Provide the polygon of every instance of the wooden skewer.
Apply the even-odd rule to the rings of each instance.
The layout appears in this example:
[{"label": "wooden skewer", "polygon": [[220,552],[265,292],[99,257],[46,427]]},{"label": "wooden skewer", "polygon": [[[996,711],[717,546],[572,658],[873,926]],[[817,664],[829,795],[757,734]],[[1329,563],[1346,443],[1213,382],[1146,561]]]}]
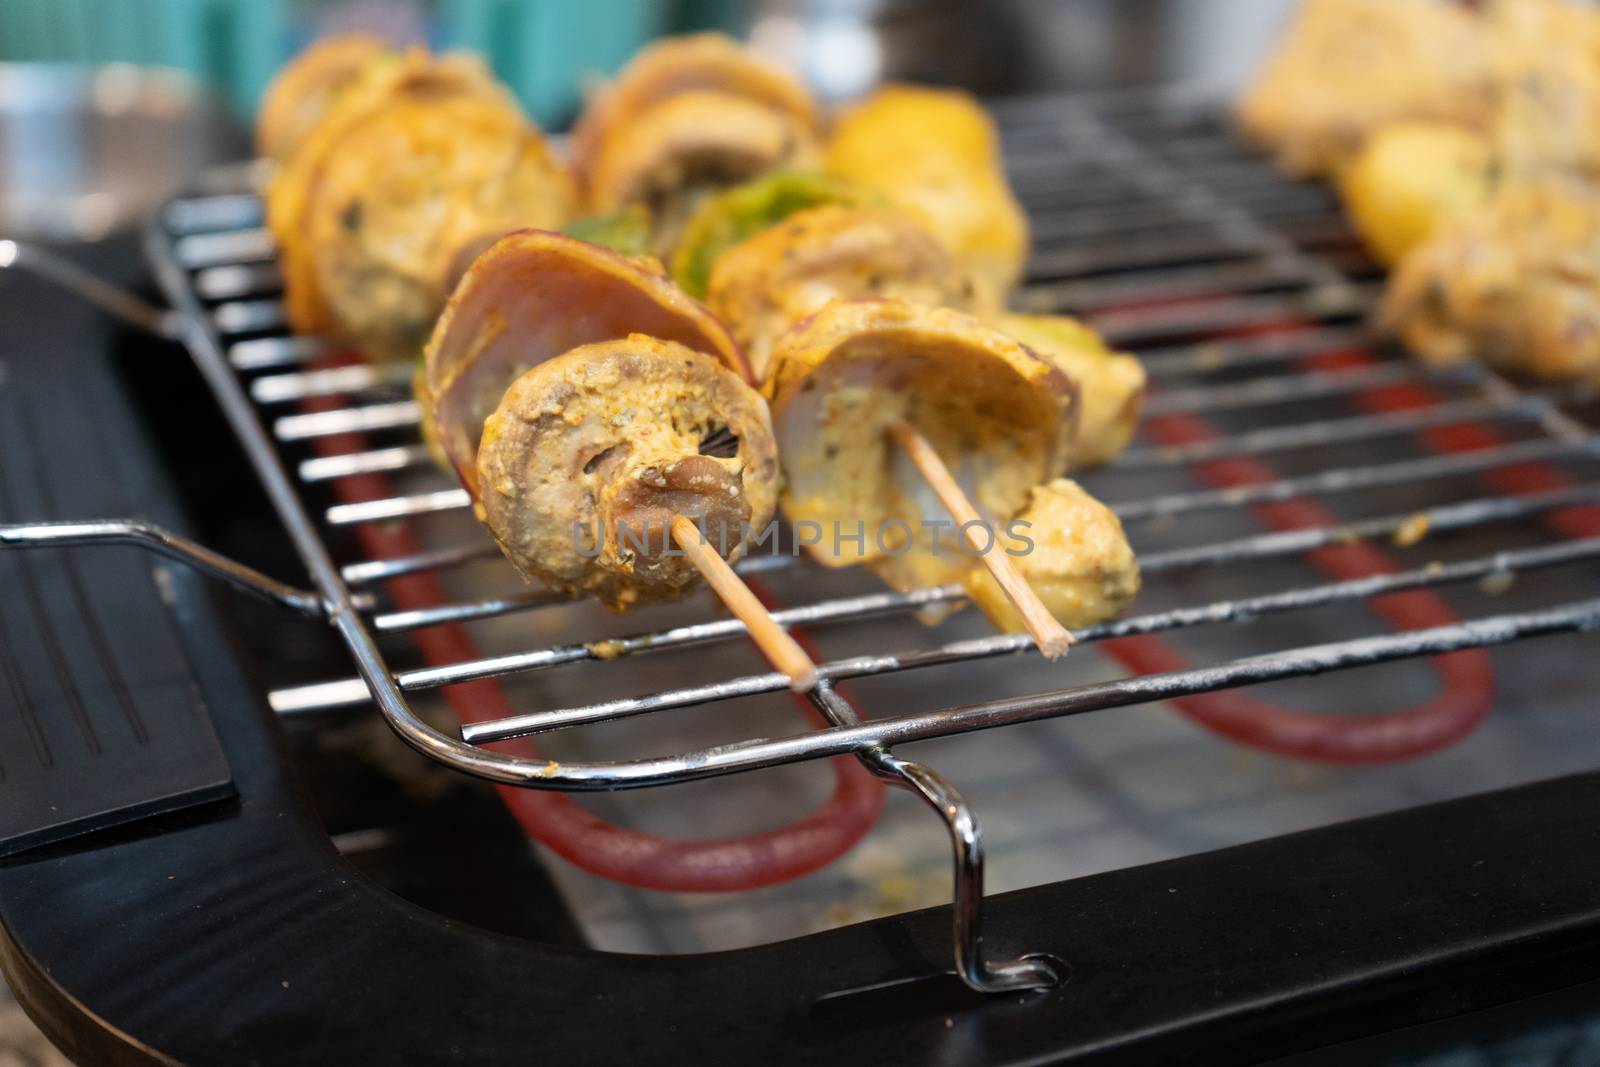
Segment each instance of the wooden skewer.
[{"label": "wooden skewer", "polygon": [[984,545],[978,528],[969,524],[982,522],[982,518],[933,446],[921,432],[905,421],[897,421],[889,427],[892,438],[912,461],[959,526],[964,527],[966,537],[1021,617],[1028,632],[1043,655],[1053,660],[1064,654],[1076,640],[1049,611],[992,534]]},{"label": "wooden skewer", "polygon": [[728,563],[706,542],[699,527],[685,515],[674,515],[669,524],[673,538],[719,598],[746,627],[753,641],[776,669],[789,677],[792,689],[798,692],[808,692],[817,685],[818,672],[815,664],[790,634],[776,622],[766,608]]}]

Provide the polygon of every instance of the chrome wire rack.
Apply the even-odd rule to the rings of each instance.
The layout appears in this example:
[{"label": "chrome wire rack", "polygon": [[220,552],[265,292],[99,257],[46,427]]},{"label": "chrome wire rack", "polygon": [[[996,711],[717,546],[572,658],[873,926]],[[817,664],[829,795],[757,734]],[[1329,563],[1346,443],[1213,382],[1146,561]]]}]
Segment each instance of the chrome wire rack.
[{"label": "chrome wire rack", "polygon": [[[1091,98],[1024,98],[998,104],[1010,174],[1032,220],[1036,250],[1020,309],[1078,314],[1142,359],[1152,382],[1141,439],[1109,467],[1082,477],[1121,517],[1140,556],[1146,603],[1177,604],[1079,631],[1077,658],[1124,639],[1225,627],[1246,631],[1260,652],[1096,683],[957,706],[860,715],[835,687],[848,680],[1031,654],[1027,636],[999,634],[911,649],[871,648],[824,662],[813,702],[830,726],[787,736],[758,736],[641,759],[554,763],[484,747],[494,742],[788,689],[787,677],[774,671],[706,677],[705,660],[684,658],[678,686],[564,707],[536,707],[443,732],[412,711],[410,697],[447,686],[740,640],[744,628],[732,619],[684,622],[594,643],[565,643],[392,670],[379,641],[385,635],[543,612],[561,599],[520,586],[488,537],[465,521],[399,555],[344,559],[330,547],[361,526],[408,524],[467,510],[465,491],[431,465],[416,433],[408,370],[338,360],[319,340],[285,334],[273,250],[251,192],[210,195],[172,202],[148,233],[150,255],[175,314],[170,322],[216,394],[310,573],[315,590],[294,589],[135,521],[0,527],[0,542],[17,545],[134,541],[181,558],[298,611],[326,617],[351,651],[356,675],[271,692],[272,707],[284,716],[375,704],[390,726],[415,749],[461,772],[537,790],[593,791],[664,785],[824,757],[853,754],[885,779],[913,790],[944,818],[955,849],[956,970],[972,987],[989,992],[1047,986],[1059,976],[1048,959],[985,960],[981,947],[982,851],[978,820],[956,790],[932,771],[893,754],[898,744],[1346,669],[1600,627],[1600,597],[1555,601],[1530,610],[1440,620],[1281,648],[1273,638],[1296,613],[1475,583],[1489,590],[1526,571],[1576,567],[1591,594],[1600,552],[1600,438],[1580,417],[1594,393],[1581,385],[1521,390],[1481,366],[1432,371],[1373,341],[1367,327],[1380,286],[1325,188],[1287,182],[1236,144],[1214,107],[1169,90]],[[1198,603],[1184,601],[1185,579],[1200,571],[1243,591],[1255,576],[1354,547],[1460,538],[1471,546],[1514,529],[1491,550],[1418,565],[1323,568],[1324,578]],[[959,585],[902,593],[867,589],[780,608],[774,616],[788,628],[821,628],[959,603]],[[416,608],[386,605],[386,581],[492,567],[496,591]],[[355,478],[403,488],[323,506],[319,492]],[[777,555],[744,561],[746,573],[812,566]]]}]

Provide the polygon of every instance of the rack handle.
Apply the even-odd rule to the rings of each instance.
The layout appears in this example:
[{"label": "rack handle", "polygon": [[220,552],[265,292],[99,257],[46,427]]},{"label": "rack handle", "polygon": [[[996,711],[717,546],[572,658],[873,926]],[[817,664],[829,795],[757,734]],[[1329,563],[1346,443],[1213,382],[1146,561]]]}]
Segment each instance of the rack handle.
[{"label": "rack handle", "polygon": [[131,326],[165,340],[174,341],[181,339],[181,326],[177,312],[155,306],[129,291],[110,283],[61,256],[38,245],[0,238],[0,270],[19,269],[51,282]]},{"label": "rack handle", "polygon": [[[896,757],[887,747],[875,746],[856,753],[862,764],[886,781],[915,793],[944,820],[951,841],[953,862],[952,925],[954,958],[958,977],[973,990],[989,995],[1049,989],[1059,985],[1064,978],[1051,958],[1036,954],[1005,960],[992,960],[985,957],[983,942],[983,905],[984,860],[981,826],[975,812],[954,786],[926,765]],[[853,707],[836,691],[828,680],[822,679],[809,694],[817,708],[834,726],[855,726],[861,722]]]},{"label": "rack handle", "polygon": [[247,593],[310,616],[322,618],[328,615],[327,606],[317,594],[284,583],[156,525],[136,519],[102,519],[91,520],[0,525],[0,548],[18,549],[116,544],[131,545],[186,564],[207,575],[222,580]]}]

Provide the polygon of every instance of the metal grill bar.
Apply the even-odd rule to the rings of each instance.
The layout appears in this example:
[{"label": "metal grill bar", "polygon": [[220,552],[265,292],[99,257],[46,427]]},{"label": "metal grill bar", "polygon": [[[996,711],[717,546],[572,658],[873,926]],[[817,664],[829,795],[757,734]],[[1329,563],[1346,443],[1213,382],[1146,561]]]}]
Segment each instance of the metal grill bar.
[{"label": "metal grill bar", "polygon": [[[1600,539],[1588,539],[1523,551],[1507,552],[1460,563],[1440,564],[1412,570],[1123,619],[1074,632],[1081,643],[1257,618],[1267,615],[1365,599],[1396,592],[1449,585],[1600,558]],[[777,672],[733,678],[718,684],[665,691],[647,696],[537,712],[463,727],[462,738],[476,745],[734,698],[785,691],[789,684],[787,676]],[[945,665],[1027,652],[1031,642],[1025,633],[948,644],[932,650],[909,650],[889,655],[853,657],[820,665],[820,675],[834,682],[925,667]]]},{"label": "metal grill bar", "polygon": [[[1294,555],[1322,547],[1393,536],[1405,528],[1420,526],[1436,534],[1520,518],[1559,508],[1600,502],[1600,484],[1516,497],[1493,497],[1357,522],[1257,535],[1191,548],[1143,554],[1139,564],[1146,577],[1183,569]],[[727,619],[586,644],[556,646],[515,655],[459,662],[448,667],[398,675],[399,687],[408,691],[544,669],[590,659],[614,659],[632,652],[739,638],[746,632],[737,620]],[[848,621],[962,599],[966,594],[960,585],[949,585],[910,594],[884,593],[823,601],[774,614],[786,626]],[[274,691],[274,707],[284,711],[313,711],[364,703],[371,697],[358,679]],[[486,615],[544,606],[550,602],[520,602],[509,599],[484,604]],[[1202,616],[1173,616],[1214,622],[1218,612],[1233,612],[1233,618],[1251,614],[1247,609],[1235,610],[1230,601],[1206,606]],[[968,649],[981,656],[984,646],[965,641],[949,647],[957,659]],[[437,609],[427,617],[438,623],[446,612],[471,608],[469,604]],[[909,653],[887,657],[885,663],[904,664]],[[1007,642],[1006,648],[1027,649],[1026,639]],[[1318,597],[1320,590],[1305,590],[1291,596]],[[1479,564],[1498,569],[1499,555]],[[692,690],[696,692],[721,692],[714,686]]]},{"label": "metal grill bar", "polygon": [[1139,704],[1161,702],[1197,694],[1499,644],[1532,637],[1600,630],[1600,600],[1590,599],[1534,612],[1505,614],[1472,621],[1381,636],[1306,646],[1212,666],[1093,684],[1042,694],[874,720],[857,727],[839,727],[781,738],[740,741],[680,756],[608,762],[562,764],[558,774],[540,780],[499,778],[532,787],[586,791],[646,787],[707,778],[784,764],[1058,717]]},{"label": "metal grill bar", "polygon": [[[1262,501],[1283,500],[1315,493],[1333,493],[1420,481],[1552,458],[1577,458],[1591,455],[1600,445],[1600,438],[1587,438],[1579,443],[1542,439],[1483,449],[1469,453],[1321,471],[1316,474],[1258,485],[1162,495],[1125,502],[1110,502],[1111,509],[1124,521],[1170,516],[1196,510],[1237,507]],[[464,489],[455,488],[332,506],[324,513],[329,524],[337,526],[467,509],[471,500]]]},{"label": "metal grill bar", "polygon": [[402,385],[409,381],[409,368],[397,368],[363,364],[331,369],[260,377],[250,384],[250,395],[258,404],[281,403],[312,397],[341,394],[381,387]]}]

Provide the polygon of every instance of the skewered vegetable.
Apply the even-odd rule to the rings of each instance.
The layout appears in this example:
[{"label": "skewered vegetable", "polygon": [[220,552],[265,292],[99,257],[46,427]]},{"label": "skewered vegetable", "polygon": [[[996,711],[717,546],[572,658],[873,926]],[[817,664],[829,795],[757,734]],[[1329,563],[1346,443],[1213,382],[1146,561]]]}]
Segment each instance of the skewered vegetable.
[{"label": "skewered vegetable", "polygon": [[630,257],[650,256],[650,222],[648,214],[642,207],[635,205],[615,214],[583,217],[569,222],[561,228],[561,232],[589,243],[596,244]]},{"label": "skewered vegetable", "polygon": [[653,249],[667,259],[691,213],[705,195],[777,168],[811,165],[816,160],[817,115],[808,94],[798,82],[728,38],[710,34],[668,39],[641,52],[588,108],[574,132],[574,163],[589,211],[606,215],[637,203],[648,210],[654,226]]},{"label": "skewered vegetable", "polygon": [[681,595],[691,587],[696,566],[674,549],[668,525],[675,515],[699,516],[720,556],[736,559],[748,528],[765,526],[774,509],[778,468],[768,415],[759,395],[747,384],[746,367],[714,317],[641,262],[553,232],[524,231],[501,239],[470,266],[428,345],[423,387],[438,441],[473,497],[477,513],[518,570],[572,596],[593,594],[616,611]]},{"label": "skewered vegetable", "polygon": [[826,170],[846,181],[881,195],[916,218],[947,247],[959,267],[971,277],[980,299],[997,308],[1020,277],[1028,254],[1027,222],[1005,178],[995,128],[983,108],[967,93],[889,85],[840,116],[826,150]]},{"label": "skewered vegetable", "polygon": [[416,360],[456,280],[478,250],[509,231],[525,227],[557,227],[567,218],[572,202],[571,180],[550,154],[542,136],[526,119],[494,97],[467,93],[440,100],[408,98],[395,101],[351,129],[325,166],[306,223],[318,289],[329,305],[339,335],[374,360]]},{"label": "skewered vegetable", "polygon": [[340,35],[319,40],[300,53],[275,76],[263,95],[258,114],[256,143],[259,154],[268,159],[281,160],[290,156],[320,119],[332,108],[340,96],[360,79],[363,69],[372,61],[389,53],[389,46],[381,40],[363,35]]},{"label": "skewered vegetable", "polygon": [[1374,129],[1398,120],[1434,120],[1472,126],[1481,123],[1493,100],[1489,39],[1476,16],[1449,0],[1306,0],[1282,44],[1264,66],[1237,108],[1244,131],[1270,151],[1287,171],[1299,175],[1335,174]]},{"label": "skewered vegetable", "polygon": [[[1086,627],[1117,615],[1133,600],[1141,584],[1136,558],[1114,513],[1071,480],[1062,478],[1034,488],[1024,509],[1008,525],[1003,541],[1016,566],[1057,620],[1070,628]],[[976,567],[968,571],[964,580],[971,599],[1001,631],[1024,632],[1023,620],[988,571]]]},{"label": "skewered vegetable", "polygon": [[[514,382],[486,423],[477,460],[483,520],[518,570],[569,596],[593,594],[614,610],[682,596],[698,576],[695,566],[674,548],[668,525],[675,515],[696,516],[708,542],[725,558],[738,557],[747,528],[764,526],[776,503],[777,459],[766,408],[759,395],[717,360],[675,343],[635,334],[621,340],[584,345],[537,365]],[[729,455],[705,454],[730,437]]]},{"label": "skewered vegetable", "polygon": [[1454,219],[1479,208],[1489,198],[1497,171],[1490,144],[1485,138],[1457,125],[1406,121],[1378,128],[1339,179],[1339,188],[1351,220],[1370,249],[1385,264],[1393,264]]},{"label": "skewered vegetable", "polygon": [[401,55],[380,56],[362,67],[355,81],[341,93],[271,180],[266,195],[267,224],[278,246],[285,288],[285,312],[293,329],[303,333],[327,333],[339,325],[317,278],[314,248],[309,236],[309,221],[327,167],[348,153],[345,142],[363,124],[397,102],[411,100],[438,103],[460,96],[481,97],[517,115],[516,106],[479,60],[463,55],[431,56],[417,49]]},{"label": "skewered vegetable", "polygon": [[894,298],[931,307],[969,308],[973,299],[971,287],[940,243],[911,217],[892,210],[830,205],[806,209],[732,247],[715,260],[708,287],[707,304],[728,326],[748,357],[758,379],[765,377],[774,342],[789,328],[835,299]]},{"label": "skewered vegetable", "polygon": [[1455,363],[1475,356],[1498,367],[1550,378],[1600,374],[1600,191],[1569,178],[1551,177],[1512,184],[1498,192],[1485,207],[1455,221],[1404,260],[1392,279],[1383,310],[1383,323],[1400,334],[1417,355],[1433,363]]},{"label": "skewered vegetable", "polygon": [[859,205],[867,198],[849,185],[823,175],[806,172],[780,171],[738,186],[704,200],[690,219],[671,259],[673,279],[691,295],[703,300],[715,262],[723,252],[800,211],[829,204]]},{"label": "skewered vegetable", "polygon": [[1112,351],[1096,331],[1067,316],[1005,314],[995,320],[995,326],[1059,368],[1075,384],[1079,392],[1076,433],[1069,460],[1069,469],[1079,469],[1107,462],[1126,447],[1137,429],[1145,386],[1144,368],[1134,356]]},{"label": "skewered vegetable", "polygon": [[1563,0],[1493,0],[1483,15],[1485,31],[1491,42],[1496,99],[1486,122],[1487,133],[1501,167],[1512,175],[1526,175],[1558,170],[1600,177],[1600,12]]}]

